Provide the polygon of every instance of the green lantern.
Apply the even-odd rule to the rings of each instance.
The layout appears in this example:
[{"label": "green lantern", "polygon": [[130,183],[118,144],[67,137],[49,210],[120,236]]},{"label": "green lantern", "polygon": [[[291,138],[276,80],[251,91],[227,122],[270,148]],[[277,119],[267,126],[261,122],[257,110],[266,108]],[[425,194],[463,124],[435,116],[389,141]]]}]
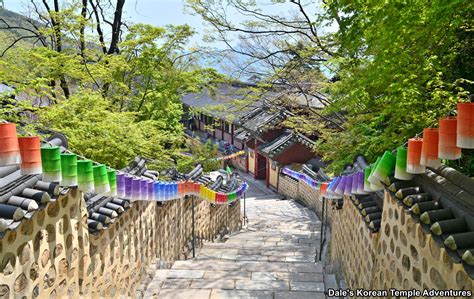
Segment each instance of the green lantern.
[{"label": "green lantern", "polygon": [[395,177],[396,179],[405,180],[410,180],[413,178],[413,174],[410,174],[406,172],[407,161],[408,149],[405,147],[398,147],[397,150],[396,162],[395,173]]},{"label": "green lantern", "polygon": [[42,147],[41,150],[42,169],[43,171],[42,180],[46,182],[59,182],[62,180],[61,171],[61,167],[60,148],[56,146],[50,146],[48,147]]},{"label": "green lantern", "polygon": [[94,184],[95,193],[100,194],[105,194],[109,192],[110,192],[110,188],[108,178],[107,169],[105,165],[101,164],[93,166]]},{"label": "green lantern", "polygon": [[93,191],[94,189],[93,162],[90,160],[81,160],[77,162],[78,182],[78,189],[84,192]]},{"label": "green lantern", "polygon": [[372,170],[372,166],[370,165],[364,169],[364,191],[369,192],[371,192],[372,191],[370,187],[370,181],[369,183],[368,179]]},{"label": "green lantern", "polygon": [[110,191],[108,195],[113,196],[117,196],[117,184],[116,171],[112,169],[108,169],[107,172],[110,189]]},{"label": "green lantern", "polygon": [[372,191],[376,191],[383,190],[383,186],[382,185],[373,175],[380,161],[381,157],[379,157],[374,164],[371,165],[371,171],[369,176],[368,179],[367,179],[370,184],[370,188]]},{"label": "green lantern", "polygon": [[75,154],[69,154],[65,153],[60,155],[61,159],[61,167],[62,177],[61,186],[67,187],[72,186],[77,186],[78,182],[77,159],[77,155]]},{"label": "green lantern", "polygon": [[376,168],[372,174],[373,181],[375,180],[380,183],[380,181],[384,181],[388,176],[392,175],[395,169],[396,159],[395,155],[388,151],[385,151],[383,155],[379,161]]}]

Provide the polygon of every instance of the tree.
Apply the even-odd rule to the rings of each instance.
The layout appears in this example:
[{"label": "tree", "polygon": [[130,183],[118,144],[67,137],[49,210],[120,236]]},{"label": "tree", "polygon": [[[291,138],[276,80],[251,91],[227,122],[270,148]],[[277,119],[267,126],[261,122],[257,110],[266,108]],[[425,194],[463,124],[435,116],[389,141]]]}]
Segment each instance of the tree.
[{"label": "tree", "polygon": [[[334,132],[327,129],[318,147],[328,160],[334,160],[333,169],[340,169],[344,163],[349,162],[358,153],[366,154],[370,161],[387,149],[392,149],[402,144],[426,127],[436,126],[439,117],[449,114],[456,106],[456,102],[469,100],[473,90],[473,49],[472,18],[473,4],[468,1],[413,1],[409,4],[390,2],[357,3],[352,1],[329,1],[327,8],[329,15],[337,19],[340,26],[337,36],[340,44],[340,55],[337,76],[340,80],[331,86],[331,92],[334,102],[326,112],[342,111],[347,119],[345,126],[348,132]],[[471,163],[465,160],[466,165]]]},{"label": "tree", "polygon": [[[438,118],[453,111],[457,102],[469,100],[473,90],[473,49],[472,18],[473,4],[468,1],[413,1],[409,3],[391,2],[361,2],[347,0],[303,1],[294,0],[261,2],[240,0],[215,1],[205,0],[188,0],[190,7],[214,28],[210,38],[223,44],[228,48],[221,53],[236,53],[248,59],[240,59],[241,72],[260,76],[261,82],[273,88],[281,84],[293,93],[297,92],[309,99],[321,90],[329,95],[327,100],[322,99],[324,110],[310,109],[298,116],[287,121],[286,125],[300,131],[319,136],[316,152],[331,162],[329,169],[338,172],[358,154],[365,154],[370,161],[384,152],[402,144],[426,127],[436,125]],[[467,152],[463,164],[472,165],[472,153]],[[237,13],[241,14],[242,22],[235,22],[232,16]],[[317,72],[333,77],[329,81]],[[285,7],[290,13],[283,13]]]},{"label": "tree", "polygon": [[[110,47],[105,46],[106,37],[98,29],[96,34],[86,34],[108,22],[107,1],[73,1],[66,4],[49,9],[44,24],[38,31],[50,41],[43,46],[27,47],[11,47],[0,61],[0,76],[6,84],[15,88],[16,99],[11,103],[17,110],[33,112],[28,114],[14,114],[22,124],[30,123],[43,130],[51,129],[62,131],[71,141],[72,150],[119,168],[135,155],[141,155],[153,160],[157,167],[170,166],[165,157],[172,157],[184,145],[183,130],[180,121],[182,113],[180,98],[183,93],[200,89],[219,76],[213,70],[198,68],[195,57],[198,52],[185,46],[194,32],[187,26],[161,28],[140,24],[129,26],[124,25],[117,14],[122,14],[120,7],[114,7],[112,27],[122,30],[118,35],[111,33],[111,38],[118,42],[110,41]],[[11,112],[1,109],[2,117],[13,119]],[[99,16],[98,21],[83,16]],[[116,1],[117,6],[123,5],[123,1]],[[62,81],[67,82],[67,93]],[[20,107],[28,103],[29,107]],[[45,18],[40,12],[41,20]]]}]

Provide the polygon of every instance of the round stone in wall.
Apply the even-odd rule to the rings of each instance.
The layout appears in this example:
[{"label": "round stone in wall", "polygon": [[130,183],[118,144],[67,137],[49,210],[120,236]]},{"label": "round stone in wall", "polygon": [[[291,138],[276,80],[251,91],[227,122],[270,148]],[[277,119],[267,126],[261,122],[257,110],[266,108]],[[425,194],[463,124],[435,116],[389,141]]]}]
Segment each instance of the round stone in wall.
[{"label": "round stone in wall", "polygon": [[48,270],[44,277],[43,276],[44,283],[44,287],[45,289],[53,286],[56,278],[56,271],[54,265],[52,265]]},{"label": "round stone in wall", "polygon": [[27,263],[30,259],[31,249],[29,244],[27,243],[23,243],[17,250],[17,254],[19,258],[20,264],[23,265]]},{"label": "round stone in wall", "polygon": [[441,275],[438,270],[433,267],[433,268],[430,269],[430,278],[432,283],[439,289],[447,289],[446,283]]},{"label": "round stone in wall", "polygon": [[432,256],[435,260],[439,260],[440,258],[440,249],[436,243],[432,238],[430,238],[429,243],[430,252]]},{"label": "round stone in wall", "polygon": [[34,262],[31,267],[30,269],[29,276],[30,280],[35,281],[39,276],[39,268],[38,263]]},{"label": "round stone in wall", "polygon": [[3,258],[0,265],[0,272],[4,274],[3,275],[7,276],[13,273],[15,264],[16,264],[16,256],[12,253],[6,253]]},{"label": "round stone in wall", "polygon": [[47,250],[44,250],[41,257],[41,261],[42,267],[45,267],[48,262],[49,262],[50,258],[50,254],[49,250],[45,249]]},{"label": "round stone in wall", "polygon": [[27,236],[32,234],[34,229],[34,223],[32,219],[23,219],[22,223],[21,224],[21,228],[20,230],[22,234]]},{"label": "round stone in wall", "polygon": [[25,274],[23,273],[22,272],[15,280],[14,285],[14,289],[15,293],[17,293],[21,292],[26,288],[27,282],[27,278]]},{"label": "round stone in wall", "polygon": [[1,284],[0,287],[0,297],[5,298],[9,298],[10,293],[10,289],[8,285],[4,284]]},{"label": "round stone in wall", "polygon": [[58,203],[57,201],[55,202],[50,202],[47,207],[47,212],[48,216],[53,218],[57,216],[58,216],[60,208]]}]

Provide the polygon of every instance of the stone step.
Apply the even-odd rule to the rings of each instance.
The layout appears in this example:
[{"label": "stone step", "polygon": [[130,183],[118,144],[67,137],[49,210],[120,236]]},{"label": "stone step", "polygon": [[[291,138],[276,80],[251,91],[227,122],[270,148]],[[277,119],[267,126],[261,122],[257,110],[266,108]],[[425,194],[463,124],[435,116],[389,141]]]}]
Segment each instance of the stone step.
[{"label": "stone step", "polygon": [[217,259],[209,259],[207,260],[198,260],[176,261],[173,266],[169,271],[178,270],[209,270],[234,271],[238,270],[245,271],[263,271],[261,270],[270,271],[288,272],[307,273],[322,273],[323,269],[322,263],[304,262],[275,262],[245,261],[229,261]]},{"label": "stone step", "polygon": [[327,293],[329,289],[333,289],[334,290],[339,289],[335,274],[324,274],[324,280],[325,290]]}]

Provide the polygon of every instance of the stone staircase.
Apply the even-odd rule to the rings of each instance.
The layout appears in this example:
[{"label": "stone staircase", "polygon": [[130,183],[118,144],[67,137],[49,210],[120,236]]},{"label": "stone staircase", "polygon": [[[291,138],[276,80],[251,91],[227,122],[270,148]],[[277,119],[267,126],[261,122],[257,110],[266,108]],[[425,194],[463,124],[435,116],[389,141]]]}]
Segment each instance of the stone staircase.
[{"label": "stone staircase", "polygon": [[224,243],[207,243],[199,251],[195,259],[175,262],[170,269],[156,270],[155,274],[144,293],[145,298],[275,298],[324,298],[325,282],[332,284],[332,277],[324,275],[322,263],[315,263],[316,252],[319,247],[320,222],[313,212],[295,202],[271,198],[266,194],[247,199],[247,212],[249,224],[245,229],[232,235]]}]

